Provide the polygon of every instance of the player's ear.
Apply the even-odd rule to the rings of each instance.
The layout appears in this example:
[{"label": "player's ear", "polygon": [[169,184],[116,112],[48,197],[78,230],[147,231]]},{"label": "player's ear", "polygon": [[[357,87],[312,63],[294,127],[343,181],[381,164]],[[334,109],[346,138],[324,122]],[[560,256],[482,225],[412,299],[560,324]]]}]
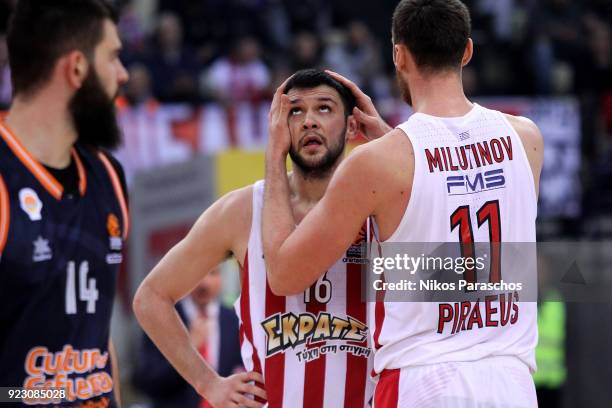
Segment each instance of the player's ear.
[{"label": "player's ear", "polygon": [[397,71],[402,71],[406,70],[408,62],[408,49],[402,44],[394,44],[393,60]]},{"label": "player's ear", "polygon": [[460,66],[464,67],[469,63],[473,55],[473,42],[471,38],[468,38],[468,40],[465,48],[464,53],[462,60],[462,65]]},{"label": "player's ear", "polygon": [[359,127],[357,121],[353,115],[352,114],[347,117],[346,130],[345,137],[346,141],[350,141],[355,139],[357,136],[359,129]]},{"label": "player's ear", "polygon": [[92,68],[86,56],[81,51],[75,50],[69,53],[64,57],[65,61],[65,71],[67,79],[71,86],[78,90],[81,87],[87,76],[88,70]]}]

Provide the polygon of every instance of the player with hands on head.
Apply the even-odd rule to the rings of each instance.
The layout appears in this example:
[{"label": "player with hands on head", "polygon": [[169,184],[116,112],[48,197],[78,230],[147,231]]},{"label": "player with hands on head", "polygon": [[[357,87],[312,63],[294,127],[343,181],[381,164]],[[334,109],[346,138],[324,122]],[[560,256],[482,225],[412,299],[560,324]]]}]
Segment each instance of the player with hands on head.
[{"label": "player with hands on head", "polygon": [[[367,332],[366,306],[361,297],[361,265],[350,262],[339,256],[313,287],[292,296],[275,296],[267,280],[261,234],[264,182],[259,181],[254,184],[231,192],[222,197],[204,212],[184,239],[168,252],[141,284],[134,300],[134,311],[144,330],[176,369],[214,407],[261,407],[266,399],[269,408],[322,406],[328,408],[340,406],[367,407],[371,400],[373,388],[369,376],[372,361]],[[293,161],[293,171],[288,174],[291,212],[292,225],[299,224],[324,193],[335,170],[342,161],[346,142],[357,136],[359,124],[352,113],[357,101],[347,81],[318,70],[301,70],[282,83],[274,95],[269,116],[270,143]],[[206,272],[231,255],[236,259],[241,269],[241,293],[236,305],[241,327],[242,359],[248,372],[224,379],[218,376],[200,357],[174,310],[174,304],[192,289]],[[346,352],[312,353],[326,344],[361,349],[362,354]],[[371,113],[376,111],[365,101],[359,101],[361,108]],[[386,126],[379,123],[370,130],[370,137],[376,137],[376,130]],[[319,330],[306,330],[316,317]],[[309,353],[314,357],[307,360],[301,356]],[[294,319],[296,324],[282,323]],[[344,249],[351,251],[351,242]]]}]

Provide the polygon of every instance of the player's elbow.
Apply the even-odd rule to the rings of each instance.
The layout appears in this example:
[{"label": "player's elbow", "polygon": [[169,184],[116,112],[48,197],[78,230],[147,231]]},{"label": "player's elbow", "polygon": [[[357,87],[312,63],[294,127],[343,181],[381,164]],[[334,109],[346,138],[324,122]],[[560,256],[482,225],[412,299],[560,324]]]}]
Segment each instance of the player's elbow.
[{"label": "player's elbow", "polygon": [[270,283],[270,288],[272,293],[277,296],[291,296],[300,293],[300,291],[280,282],[276,283],[273,283],[275,284]]},{"label": "player's elbow", "polygon": [[147,281],[144,281],[137,290],[132,303],[132,308],[135,315],[141,326],[144,326],[146,321],[148,320],[152,313],[155,313],[154,307],[156,294],[154,290],[150,286]]},{"label": "player's elbow", "polygon": [[295,285],[295,284],[292,280],[274,273],[274,269],[268,268],[267,278],[268,280],[268,284],[272,293],[277,296],[289,296],[298,294],[304,290]]},{"label": "player's elbow", "polygon": [[143,289],[143,285],[140,285],[135,294],[132,303],[132,309],[139,322],[146,312],[146,306],[145,308],[146,300],[146,296]]}]

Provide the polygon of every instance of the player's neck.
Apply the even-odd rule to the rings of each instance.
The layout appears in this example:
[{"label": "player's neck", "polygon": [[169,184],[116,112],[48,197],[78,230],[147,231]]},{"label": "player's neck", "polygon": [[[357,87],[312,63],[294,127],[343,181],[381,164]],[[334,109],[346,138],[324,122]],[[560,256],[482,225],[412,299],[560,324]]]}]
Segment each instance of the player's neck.
[{"label": "player's neck", "polygon": [[413,79],[410,83],[410,89],[414,111],[434,116],[443,117],[459,117],[465,115],[472,109],[473,105],[465,95],[460,77],[454,73],[447,73],[449,74],[434,75],[426,77],[420,77]]},{"label": "player's neck", "polygon": [[294,201],[304,205],[315,205],[323,196],[331,179],[332,171],[328,177],[319,178],[311,177],[307,177],[297,170],[294,170],[289,176],[289,181],[292,199]]},{"label": "player's neck", "polygon": [[42,93],[26,100],[19,97],[15,98],[6,118],[5,122],[19,140],[33,157],[43,164],[55,168],[64,168],[70,164],[71,156],[71,149],[77,138],[77,134],[75,130],[68,110],[65,105],[60,102],[49,93]]}]

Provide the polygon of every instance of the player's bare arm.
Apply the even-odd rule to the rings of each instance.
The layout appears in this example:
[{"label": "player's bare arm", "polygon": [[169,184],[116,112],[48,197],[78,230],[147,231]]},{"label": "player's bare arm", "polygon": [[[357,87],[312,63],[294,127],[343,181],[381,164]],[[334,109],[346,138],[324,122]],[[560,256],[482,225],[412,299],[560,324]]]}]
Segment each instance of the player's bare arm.
[{"label": "player's bare arm", "polygon": [[[342,254],[350,244],[367,217],[372,214],[383,213],[382,203],[388,203],[395,194],[404,206],[410,190],[404,180],[411,180],[407,173],[414,167],[408,163],[413,156],[405,154],[412,150],[407,138],[394,131],[382,138],[355,149],[348,159],[343,162],[335,173],[323,198],[296,228],[294,224],[290,201],[290,192],[285,166],[286,157],[289,146],[289,134],[287,126],[287,117],[289,110],[288,98],[280,93],[280,87],[274,98],[270,113],[270,139],[266,155],[266,182],[263,217],[263,236],[268,278],[272,291],[279,295],[290,295],[300,293],[315,282]],[[404,207],[396,211],[398,222]],[[333,229],[327,227],[334,224]]]},{"label": "player's bare arm", "polygon": [[120,377],[118,361],[116,350],[113,343],[111,338],[109,336],[108,347],[109,353],[112,366],[112,375],[114,392],[116,401],[119,407],[123,406],[122,405],[121,395],[120,388]]},{"label": "player's bare arm", "polygon": [[250,228],[252,187],[247,187],[230,193],[220,199],[202,214],[187,236],[168,252],[142,283],[137,292],[134,301],[134,311],[142,327],[159,349],[183,377],[205,398],[215,407],[262,407],[262,404],[246,397],[245,393],[265,398],[265,391],[249,382],[255,381],[263,384],[263,378],[255,372],[237,374],[226,378],[220,377],[202,358],[190,341],[187,329],[180,319],[174,307],[177,302],[191,291],[202,278],[213,268],[233,253],[241,262],[245,252]]},{"label": "player's bare arm", "polygon": [[528,118],[505,114],[506,117],[519,136],[522,142],[533,174],[536,197],[539,193],[539,183],[544,157],[544,143],[542,135],[536,124]]}]

